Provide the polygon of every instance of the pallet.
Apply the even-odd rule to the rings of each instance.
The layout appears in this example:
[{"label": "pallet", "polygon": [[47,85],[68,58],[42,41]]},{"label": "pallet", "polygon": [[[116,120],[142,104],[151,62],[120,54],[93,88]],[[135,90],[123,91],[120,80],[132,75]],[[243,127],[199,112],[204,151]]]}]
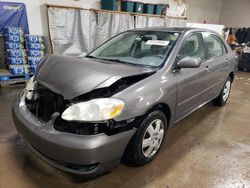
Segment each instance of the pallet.
[{"label": "pallet", "polygon": [[24,83],[28,81],[33,75],[33,74],[16,75],[14,75],[10,74],[7,70],[1,69],[0,72],[0,85],[1,87],[6,86],[12,85],[15,84]]}]

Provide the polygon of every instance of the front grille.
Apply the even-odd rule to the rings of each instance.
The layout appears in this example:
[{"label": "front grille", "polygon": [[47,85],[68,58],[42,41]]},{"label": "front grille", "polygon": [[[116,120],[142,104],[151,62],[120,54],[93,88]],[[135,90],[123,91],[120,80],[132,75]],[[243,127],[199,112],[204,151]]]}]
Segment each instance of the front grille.
[{"label": "front grille", "polygon": [[33,95],[38,97],[32,100],[28,100],[26,97],[26,103],[27,107],[30,111],[32,113],[40,120],[44,122],[49,122],[47,121],[51,120],[51,116],[56,112],[61,114],[67,107],[69,105],[69,101],[64,100],[62,96],[51,91],[47,89],[45,89],[40,86],[34,91]]}]

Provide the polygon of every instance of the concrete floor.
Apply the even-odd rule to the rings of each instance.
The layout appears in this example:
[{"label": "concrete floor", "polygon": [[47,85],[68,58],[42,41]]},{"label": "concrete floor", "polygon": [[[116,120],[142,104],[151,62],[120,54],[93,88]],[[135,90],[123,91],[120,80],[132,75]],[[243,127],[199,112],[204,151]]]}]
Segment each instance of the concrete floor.
[{"label": "concrete floor", "polygon": [[53,168],[33,156],[20,139],[12,123],[10,111],[12,101],[15,97],[22,87],[0,88],[0,188],[15,187],[21,188],[40,187],[90,187],[88,188],[101,187],[109,188],[116,187],[130,187],[163,188],[187,187],[198,188],[205,187],[209,188],[213,187],[220,188],[245,188],[250,187],[250,73],[239,72],[237,78],[234,83],[231,97],[226,106],[221,108],[213,106],[209,104],[182,121],[169,131],[169,133],[161,151],[153,162],[143,167],[135,168],[122,165],[108,174],[93,180],[87,181],[81,178],[77,178]]}]

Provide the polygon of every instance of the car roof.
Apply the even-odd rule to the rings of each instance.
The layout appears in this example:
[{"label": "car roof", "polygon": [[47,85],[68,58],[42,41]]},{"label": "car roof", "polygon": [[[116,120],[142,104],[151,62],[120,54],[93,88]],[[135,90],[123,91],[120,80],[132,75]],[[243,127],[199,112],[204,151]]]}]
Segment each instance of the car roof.
[{"label": "car roof", "polygon": [[131,30],[134,31],[157,31],[174,32],[182,33],[187,32],[208,32],[217,33],[213,31],[212,30],[199,28],[185,27],[148,27],[146,28],[142,28]]}]

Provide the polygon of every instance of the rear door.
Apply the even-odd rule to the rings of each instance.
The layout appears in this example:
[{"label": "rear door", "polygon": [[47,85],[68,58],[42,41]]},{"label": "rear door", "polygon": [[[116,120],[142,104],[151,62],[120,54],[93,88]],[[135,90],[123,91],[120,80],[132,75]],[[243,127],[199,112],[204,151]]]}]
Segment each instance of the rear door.
[{"label": "rear door", "polygon": [[207,69],[209,69],[206,71],[210,72],[208,79],[209,79],[211,84],[207,85],[207,97],[206,95],[207,100],[212,99],[218,96],[226,80],[229,75],[229,65],[228,67],[229,61],[229,57],[225,46],[224,43],[221,38],[216,35],[212,33],[207,32],[203,32],[202,34],[203,36],[206,48]]}]

